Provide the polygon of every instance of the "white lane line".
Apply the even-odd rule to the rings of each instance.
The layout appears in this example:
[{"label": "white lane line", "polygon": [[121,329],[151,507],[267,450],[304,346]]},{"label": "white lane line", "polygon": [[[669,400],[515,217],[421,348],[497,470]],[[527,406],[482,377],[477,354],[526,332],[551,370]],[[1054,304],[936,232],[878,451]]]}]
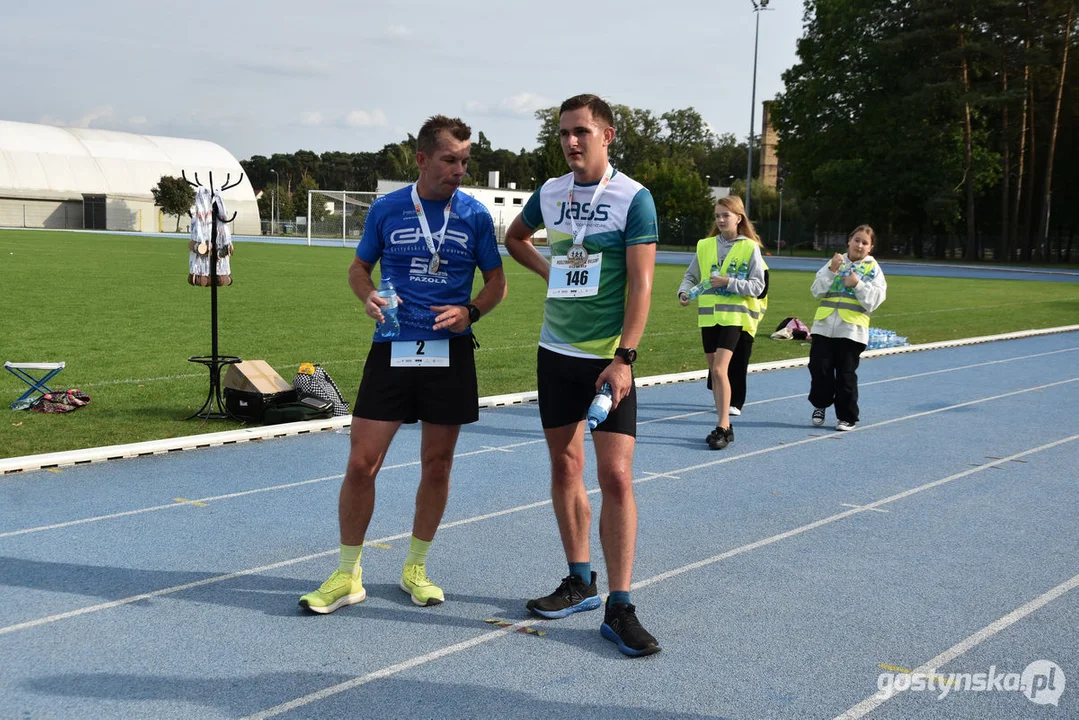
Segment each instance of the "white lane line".
[{"label": "white lane line", "polygon": [[[1076,575],[979,630],[912,671],[911,674],[917,673],[926,674],[935,673],[941,668],[984,641],[1079,586],[1079,575]],[[870,696],[837,716],[835,720],[855,720],[868,714],[899,693],[904,692],[905,688],[886,697]]]},{"label": "white lane line", "polygon": [[412,658],[308,695],[297,698],[291,701],[242,718],[242,720],[261,720],[279,715],[374,681],[386,678],[402,672],[460,652],[507,635],[523,627],[536,625],[547,621],[536,618],[532,618],[488,632],[459,643],[441,648],[430,653]]},{"label": "white lane line", "polygon": [[[484,633],[474,638],[430,652],[323,689],[248,716],[243,720],[263,720],[296,709],[377,680],[392,676],[504,636],[508,632],[521,626],[545,623],[543,619],[531,618],[509,627]],[[904,491],[855,509],[849,510],[725,552],[651,577],[633,584],[630,588],[637,590],[750,551],[758,549],[878,507],[971,475],[989,467],[981,466]],[[997,462],[1004,462],[1036,453],[1079,439],[1079,434],[1015,454]]]},{"label": "white lane line", "polygon": [[[280,485],[237,492],[224,495],[203,497],[197,499],[130,510],[47,525],[28,528],[0,533],[0,538],[3,538],[56,529],[69,527],[87,523],[113,519],[152,512],[186,507],[190,504],[197,503],[203,503],[290,488],[343,478],[342,474],[328,476]],[[419,464],[417,461],[408,465]]]},{"label": "white lane line", "polygon": [[[212,577],[191,583],[157,590],[152,592],[86,607],[59,614],[0,628],[0,635],[86,614],[121,606],[145,599],[171,594],[192,588],[203,586],[323,557],[337,553],[338,549],[329,550],[260,567]],[[634,484],[644,483],[659,477],[672,476],[745,458],[769,453],[809,443],[828,439],[833,436],[816,436],[792,443],[730,456],[714,461],[635,479]],[[549,499],[442,524],[439,529],[446,529],[542,507],[552,503]],[[954,479],[1008,462],[1015,461],[1032,452],[1076,439],[1079,435],[970,469],[950,478]],[[870,509],[905,495],[901,494],[888,499],[849,510],[817,524],[822,524]],[[411,536],[410,531],[370,542],[375,543],[386,543]],[[953,407],[960,407],[1017,394],[1023,391],[1018,391],[961,404]],[[949,407],[909,416],[913,418],[945,411]],[[866,426],[865,429],[900,421],[905,418],[901,418]],[[946,479],[921,487],[925,489],[947,481]],[[599,487],[588,491],[589,496],[599,492]],[[169,505],[161,507],[182,507],[182,505]],[[817,527],[816,523],[805,528]]]},{"label": "white lane line", "polygon": [[[53,524],[0,533],[0,539],[8,537],[68,527],[93,522],[158,511],[185,507],[185,504],[171,503],[166,505],[161,505]],[[998,399],[1027,392],[1036,391],[1075,381],[1078,377],[1066,380],[971,401],[858,427],[854,432],[860,432],[890,424]],[[670,472],[675,473],[698,469],[797,446],[820,440],[840,439],[836,433],[813,435],[808,438],[738,455],[729,455],[715,461]],[[205,503],[291,488],[343,478],[343,473],[330,476],[215,496],[197,498],[192,501]],[[455,454],[454,459],[495,452],[498,448],[462,452]],[[640,422],[639,425],[687,417],[700,413],[682,414]],[[382,467],[382,471],[418,466],[419,460]],[[510,449],[543,443],[544,439],[509,444],[501,447]],[[773,402],[775,398],[757,403]]]},{"label": "white lane line", "polygon": [[[976,368],[1048,356],[1061,353],[1079,351],[1079,347],[1075,347],[1020,356],[953,367],[866,382],[859,381],[859,387],[865,387],[903,381]],[[714,407],[706,410],[692,412],[646,421],[639,421],[637,425],[642,425],[676,419],[681,419],[714,413]],[[796,394],[781,396],[748,402],[746,406],[754,406],[794,399],[805,399],[807,391]]]},{"label": "white lane line", "polygon": [[[860,507],[842,512],[765,539],[662,573],[632,585],[632,589],[638,589],[682,574],[774,543],[832,523],[897,501],[988,469],[992,465],[983,465],[903,491]],[[1003,463],[1015,458],[1019,458],[1050,449],[1079,439],[1078,434],[1014,454],[992,464]]]},{"label": "white lane line", "polygon": [[854,504],[846,503],[840,503],[840,506],[865,510],[869,510],[874,512],[883,513],[888,513],[889,511],[876,508],[871,508],[866,506]]}]

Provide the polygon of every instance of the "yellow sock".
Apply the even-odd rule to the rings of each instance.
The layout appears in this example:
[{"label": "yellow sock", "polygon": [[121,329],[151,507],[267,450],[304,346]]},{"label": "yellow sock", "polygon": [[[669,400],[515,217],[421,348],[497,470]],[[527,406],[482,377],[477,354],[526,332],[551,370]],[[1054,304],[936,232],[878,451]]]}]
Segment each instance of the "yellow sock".
[{"label": "yellow sock", "polygon": [[425,564],[425,560],[432,542],[433,541],[423,541],[413,536],[410,543],[410,550],[405,562],[406,565],[413,564]]},{"label": "yellow sock", "polygon": [[349,574],[354,578],[359,574],[363,545],[353,546],[342,544],[340,546],[340,558],[338,571]]}]

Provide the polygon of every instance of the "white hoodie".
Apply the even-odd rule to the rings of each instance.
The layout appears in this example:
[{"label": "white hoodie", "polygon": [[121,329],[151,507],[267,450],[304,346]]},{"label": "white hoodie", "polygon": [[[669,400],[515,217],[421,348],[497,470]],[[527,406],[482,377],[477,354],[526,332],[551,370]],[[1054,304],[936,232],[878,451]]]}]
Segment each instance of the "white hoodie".
[{"label": "white hoodie", "polygon": [[[819,335],[825,337],[849,339],[867,346],[869,337],[868,328],[846,322],[841,318],[838,310],[834,308],[829,315],[821,320],[814,320],[811,330],[811,335]],[[887,284],[881,266],[877,262],[875,276],[868,282],[860,281],[853,289],[858,302],[871,314],[886,300]],[[817,299],[823,298],[828,292],[837,274],[830,269],[830,259],[817,273],[811,287],[811,293]],[[843,253],[843,265],[851,262],[849,256]],[[870,254],[861,261],[876,261]]]}]

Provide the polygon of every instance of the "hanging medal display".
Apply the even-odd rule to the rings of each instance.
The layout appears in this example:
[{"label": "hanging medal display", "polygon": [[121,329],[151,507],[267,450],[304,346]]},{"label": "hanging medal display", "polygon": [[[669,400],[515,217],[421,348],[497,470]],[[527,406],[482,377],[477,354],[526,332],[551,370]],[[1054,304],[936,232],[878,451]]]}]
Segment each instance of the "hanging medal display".
[{"label": "hanging medal display", "polygon": [[[452,206],[453,194],[448,199],[444,211],[444,220],[442,228],[436,236],[432,234],[419,197],[415,182],[411,188],[411,197],[420,225],[426,246],[431,254],[431,258],[428,264],[428,270],[430,274],[436,274],[441,266],[441,260],[438,253],[445,241]],[[435,245],[435,237],[438,237],[438,246]]]}]

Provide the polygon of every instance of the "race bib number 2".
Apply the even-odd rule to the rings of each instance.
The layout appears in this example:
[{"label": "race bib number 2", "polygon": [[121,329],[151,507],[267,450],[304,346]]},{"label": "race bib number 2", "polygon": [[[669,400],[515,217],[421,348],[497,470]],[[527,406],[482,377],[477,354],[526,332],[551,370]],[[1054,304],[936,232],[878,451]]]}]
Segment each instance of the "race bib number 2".
[{"label": "race bib number 2", "polygon": [[449,348],[449,339],[435,340],[397,341],[391,343],[391,352],[390,367],[450,367]]},{"label": "race bib number 2", "polygon": [[547,297],[558,298],[572,298],[594,296],[598,293],[601,269],[602,253],[588,254],[587,259],[583,265],[574,265],[564,256],[556,256],[552,258],[550,271]]}]

